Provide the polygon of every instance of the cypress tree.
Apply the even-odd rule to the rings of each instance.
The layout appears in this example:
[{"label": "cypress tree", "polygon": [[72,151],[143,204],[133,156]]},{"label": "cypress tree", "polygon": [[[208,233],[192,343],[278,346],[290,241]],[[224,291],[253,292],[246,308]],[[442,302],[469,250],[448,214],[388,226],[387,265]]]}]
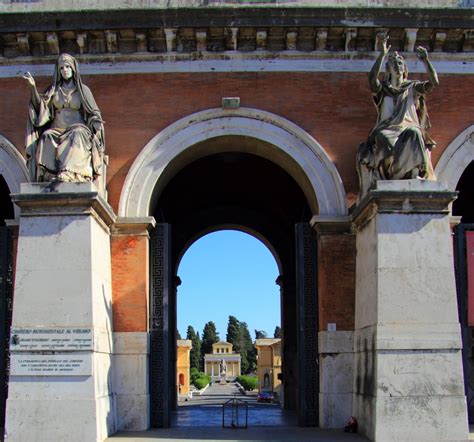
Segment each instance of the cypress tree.
[{"label": "cypress tree", "polygon": [[211,321],[205,324],[203,331],[201,349],[201,354],[203,355],[212,353],[212,344],[213,344],[219,341],[219,337],[216,328],[215,324]]},{"label": "cypress tree", "polygon": [[192,348],[190,352],[190,368],[195,368],[199,370],[201,369],[201,342],[198,334],[197,334],[192,326],[188,326],[187,331],[187,339],[190,339],[192,342]]},{"label": "cypress tree", "polygon": [[276,326],[275,329],[274,334],[274,338],[279,338],[281,339],[282,338],[282,334],[281,327],[280,326]]},{"label": "cypress tree", "polygon": [[243,373],[248,373],[253,372],[256,368],[256,351],[254,347],[248,327],[246,322],[240,322],[240,330],[241,352],[242,359],[241,363]]},{"label": "cypress tree", "polygon": [[235,316],[230,315],[228,321],[227,332],[226,337],[226,341],[233,344],[233,350],[238,353],[240,353],[240,323]]}]

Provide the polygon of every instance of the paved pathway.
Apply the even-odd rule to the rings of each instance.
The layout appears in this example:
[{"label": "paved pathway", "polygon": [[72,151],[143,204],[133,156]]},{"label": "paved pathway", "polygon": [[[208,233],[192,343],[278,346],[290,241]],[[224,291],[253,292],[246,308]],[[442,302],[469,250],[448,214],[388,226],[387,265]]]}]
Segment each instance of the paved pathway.
[{"label": "paved pathway", "polygon": [[309,428],[289,427],[257,427],[245,429],[228,429],[204,427],[178,427],[169,429],[157,429],[144,432],[121,432],[108,439],[107,442],[130,442],[159,441],[166,442],[189,441],[197,442],[202,441],[212,442],[233,441],[237,442],[244,441],[251,441],[256,442],[263,441],[286,442],[297,442],[301,441],[324,442],[332,441],[353,442],[366,441],[368,440],[356,434],[349,434],[339,430],[322,430]]},{"label": "paved pathway", "polygon": [[[256,402],[256,395],[243,395],[234,384],[221,385],[217,384],[209,388],[200,396],[196,396],[185,402],[179,401],[179,410],[173,414],[173,427],[168,429],[156,429],[143,432],[120,432],[106,440],[110,442],[144,442],[144,440],[169,442],[186,441],[267,441],[283,442],[308,441],[365,441],[368,440],[358,435],[348,434],[340,430],[322,430],[315,428],[298,428],[295,413],[281,410],[278,404],[261,404]],[[248,404],[248,429],[222,428],[222,404],[228,400],[235,397],[244,401]],[[226,425],[230,420],[230,415],[226,415]]]}]

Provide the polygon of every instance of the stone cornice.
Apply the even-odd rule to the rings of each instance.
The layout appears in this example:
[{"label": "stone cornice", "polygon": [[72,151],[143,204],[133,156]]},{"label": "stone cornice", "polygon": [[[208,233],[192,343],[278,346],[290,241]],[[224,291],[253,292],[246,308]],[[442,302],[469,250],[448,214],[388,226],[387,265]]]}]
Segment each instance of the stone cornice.
[{"label": "stone cornice", "polygon": [[457,198],[457,192],[450,191],[443,188],[441,183],[429,181],[407,180],[401,180],[399,181],[378,181],[375,188],[369,191],[354,209],[351,216],[355,228],[358,230],[362,229],[376,214],[395,213],[410,215],[415,214],[449,214],[450,210],[450,204]]},{"label": "stone cornice", "polygon": [[311,227],[315,230],[318,235],[335,235],[350,234],[352,233],[351,226],[351,220],[349,216],[345,217],[331,217],[313,216],[310,222]]},{"label": "stone cornice", "polygon": [[356,56],[369,52],[377,51],[384,36],[389,34],[392,50],[411,53],[418,44],[427,47],[430,52],[453,53],[474,53],[474,9],[320,8],[247,8],[234,9],[222,8],[96,11],[0,14],[0,54],[7,59],[32,56],[39,58],[54,56],[61,52],[93,56],[97,55],[158,54],[191,54],[233,52],[250,53],[274,52],[349,52]]},{"label": "stone cornice", "polygon": [[141,28],[158,27],[204,27],[291,26],[300,27],[304,26],[355,27],[417,27],[424,28],[435,27],[448,28],[473,27],[474,10],[470,8],[374,8],[352,7],[250,7],[236,8],[209,7],[205,8],[181,8],[106,10],[65,12],[39,12],[0,14],[0,32],[45,31],[62,31],[80,29],[86,30],[137,27]]},{"label": "stone cornice", "polygon": [[111,226],[111,231],[113,235],[122,235],[145,236],[149,237],[149,231],[156,226],[156,222],[154,217],[138,217],[134,218],[126,217],[117,217],[116,222]]},{"label": "stone cornice", "polygon": [[94,185],[89,183],[58,183],[42,183],[22,184],[20,193],[11,195],[12,201],[21,208],[21,217],[26,217],[33,216],[37,217],[58,216],[85,216],[92,215],[107,232],[117,217],[110,206],[102,197],[96,189]]}]

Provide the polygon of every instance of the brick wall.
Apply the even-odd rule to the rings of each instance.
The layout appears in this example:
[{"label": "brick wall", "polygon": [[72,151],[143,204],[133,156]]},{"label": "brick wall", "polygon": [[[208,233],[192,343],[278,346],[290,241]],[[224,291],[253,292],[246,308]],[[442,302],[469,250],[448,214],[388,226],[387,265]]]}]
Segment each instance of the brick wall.
[{"label": "brick wall", "polygon": [[320,330],[327,330],[327,323],[336,323],[337,330],[354,330],[355,296],[355,268],[356,250],[355,235],[321,235],[318,239],[318,263],[319,269],[318,273],[319,319]]},{"label": "brick wall", "polygon": [[[195,112],[220,106],[222,96],[239,96],[243,107],[257,108],[277,114],[292,121],[310,134],[321,144],[337,167],[347,193],[349,207],[354,201],[359,188],[355,167],[355,152],[358,144],[366,138],[375,121],[376,115],[369,93],[366,73],[184,73],[183,74],[111,75],[84,77],[84,81],[92,90],[105,119],[107,150],[110,160],[107,179],[110,202],[116,212],[125,177],[133,161],[150,139],[178,119]],[[116,236],[112,240],[114,311],[114,330],[119,331],[145,331],[147,327],[147,294],[148,262],[145,237]],[[320,273],[319,278],[321,329],[325,330],[328,322],[335,322],[339,330],[352,330],[354,325],[354,292],[355,244],[353,236],[328,236],[321,239],[319,245]],[[427,98],[432,126],[431,135],[439,144],[433,152],[434,165],[446,147],[460,132],[474,122],[474,76],[441,75],[441,86]],[[29,89],[23,79],[0,79],[0,132],[23,151]],[[46,77],[37,80],[41,89],[49,83]]]},{"label": "brick wall", "polygon": [[[375,121],[376,115],[369,93],[366,73],[174,73],[170,74],[155,74],[84,76],[84,82],[91,87],[106,122],[106,140],[110,163],[107,177],[110,202],[116,211],[125,177],[134,159],[151,138],[178,119],[195,112],[220,106],[222,96],[241,96],[241,106],[255,108],[275,113],[292,121],[310,134],[321,144],[335,164],[342,178],[348,197],[349,206],[354,200],[359,187],[354,165],[356,147],[364,140]],[[474,108],[474,76],[440,75],[441,85],[427,98],[432,126],[431,134],[438,143],[438,147],[433,153],[433,160],[435,164],[444,149],[454,137],[473,122]],[[0,132],[23,151],[29,89],[23,79],[0,79]],[[50,79],[42,78],[37,80],[42,89]]]},{"label": "brick wall", "polygon": [[112,272],[113,314],[113,324],[115,332],[142,332],[147,331],[148,303],[148,279],[149,275],[148,268],[148,236],[113,235],[111,240]]}]

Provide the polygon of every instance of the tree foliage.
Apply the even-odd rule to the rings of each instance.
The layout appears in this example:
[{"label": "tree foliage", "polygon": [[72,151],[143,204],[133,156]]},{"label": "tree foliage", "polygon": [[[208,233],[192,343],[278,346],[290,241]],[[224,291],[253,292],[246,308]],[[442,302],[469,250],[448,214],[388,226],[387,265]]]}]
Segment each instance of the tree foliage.
[{"label": "tree foliage", "polygon": [[241,355],[241,369],[243,373],[248,373],[254,371],[256,367],[256,353],[246,322],[241,322],[234,316],[229,316],[226,339],[229,342],[233,344],[233,350]]},{"label": "tree foliage", "polygon": [[258,384],[258,380],[256,377],[252,376],[244,375],[242,375],[237,377],[236,381],[247,391],[255,390],[257,388]]},{"label": "tree foliage", "polygon": [[201,347],[201,354],[203,355],[212,353],[212,344],[219,342],[219,337],[214,322],[210,321],[205,324],[203,331]]},{"label": "tree foliage", "polygon": [[276,326],[275,329],[274,334],[274,338],[280,338],[281,340],[282,336],[282,331],[280,326]]},{"label": "tree foliage", "polygon": [[190,372],[190,378],[191,384],[193,384],[196,388],[201,389],[205,387],[211,381],[211,377],[210,376],[203,372],[199,372],[197,369],[193,368]]},{"label": "tree foliage", "polygon": [[230,315],[228,321],[227,332],[226,337],[226,341],[233,344],[233,348],[235,352],[240,353],[240,323],[235,316]]},{"label": "tree foliage", "polygon": [[192,342],[192,348],[190,352],[190,367],[199,370],[201,369],[202,365],[201,345],[201,341],[198,332],[197,334],[192,326],[188,326],[187,331],[187,339],[190,339]]},{"label": "tree foliage", "polygon": [[264,339],[268,337],[267,333],[263,330],[256,330],[256,329],[254,330],[255,334],[255,339]]},{"label": "tree foliage", "polygon": [[246,366],[242,365],[242,371],[245,373],[250,373],[256,371],[256,350],[253,344],[249,330],[246,322],[241,322],[240,325],[241,338],[243,349],[242,349],[246,356]]}]

